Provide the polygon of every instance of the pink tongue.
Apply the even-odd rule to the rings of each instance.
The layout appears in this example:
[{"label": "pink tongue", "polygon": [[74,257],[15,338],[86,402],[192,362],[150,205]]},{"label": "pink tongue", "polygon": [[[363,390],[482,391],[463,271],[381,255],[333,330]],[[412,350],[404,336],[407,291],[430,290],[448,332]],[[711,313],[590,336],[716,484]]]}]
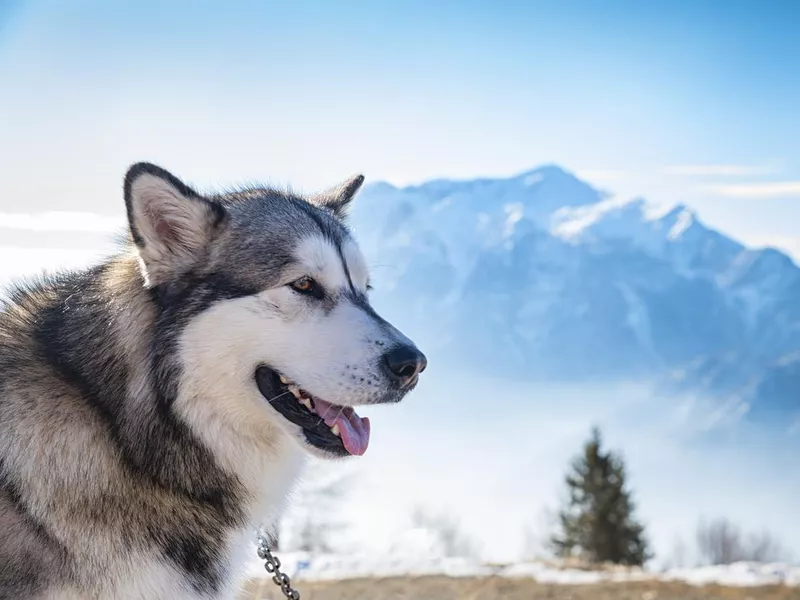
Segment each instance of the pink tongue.
[{"label": "pink tongue", "polygon": [[365,453],[369,444],[370,428],[370,420],[366,417],[362,418],[358,416],[352,408],[337,406],[314,397],[314,412],[322,417],[325,423],[330,427],[338,424],[339,431],[344,447],[350,454],[359,456]]}]

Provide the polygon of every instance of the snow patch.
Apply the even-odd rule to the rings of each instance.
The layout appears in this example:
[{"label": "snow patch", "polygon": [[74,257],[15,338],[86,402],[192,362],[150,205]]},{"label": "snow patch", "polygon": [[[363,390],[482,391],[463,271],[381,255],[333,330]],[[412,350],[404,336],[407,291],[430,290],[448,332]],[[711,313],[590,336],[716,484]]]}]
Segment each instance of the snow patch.
[{"label": "snow patch", "polygon": [[647,306],[638,294],[628,284],[618,281],[616,285],[623,297],[628,309],[626,322],[633,332],[638,342],[642,348],[656,360],[658,360],[658,355],[656,351],[652,340],[650,319]]},{"label": "snow patch", "polygon": [[676,240],[694,223],[694,216],[692,212],[688,210],[682,210],[676,219],[674,224],[668,232],[667,237],[670,240]]},{"label": "snow patch", "polygon": [[[565,585],[585,585],[606,582],[625,582],[649,580],[664,581],[678,581],[699,586],[713,584],[735,587],[749,587],[773,585],[800,586],[800,567],[777,563],[769,564],[742,562],[729,565],[708,566],[660,571],[621,567],[593,570],[560,567],[550,563],[535,561],[504,565],[489,564],[466,558],[447,558],[429,555],[423,552],[386,555],[347,555],[296,553],[278,553],[282,563],[282,569],[295,581],[337,580],[359,578],[410,577],[430,575],[440,575],[454,577],[478,577],[497,576],[511,578],[529,578],[538,582]],[[255,559],[249,566],[248,574],[255,578],[266,577],[262,561]]]},{"label": "snow patch", "polygon": [[504,206],[504,210],[506,214],[506,218],[503,233],[503,237],[507,239],[513,235],[516,225],[524,216],[524,206],[520,203],[511,203]]},{"label": "snow patch", "polygon": [[541,182],[544,178],[541,173],[535,173],[528,175],[523,178],[523,184],[527,186],[532,186],[537,184]]}]

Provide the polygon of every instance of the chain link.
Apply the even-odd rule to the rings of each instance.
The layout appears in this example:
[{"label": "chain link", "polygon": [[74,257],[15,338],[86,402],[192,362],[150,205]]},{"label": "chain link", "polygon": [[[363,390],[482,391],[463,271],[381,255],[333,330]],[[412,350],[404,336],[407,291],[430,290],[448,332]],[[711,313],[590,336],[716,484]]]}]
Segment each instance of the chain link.
[{"label": "chain link", "polygon": [[300,593],[291,586],[291,578],[280,570],[281,564],[280,560],[271,553],[268,540],[264,535],[259,535],[258,556],[265,561],[265,568],[268,573],[272,574],[272,580],[281,590],[285,597],[291,600],[300,600]]}]

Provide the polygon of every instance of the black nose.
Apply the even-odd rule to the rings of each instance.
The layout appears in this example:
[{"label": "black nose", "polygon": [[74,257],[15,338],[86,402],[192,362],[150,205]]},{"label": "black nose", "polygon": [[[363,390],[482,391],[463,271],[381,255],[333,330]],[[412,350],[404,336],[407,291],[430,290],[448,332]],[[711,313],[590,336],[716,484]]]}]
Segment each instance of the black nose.
[{"label": "black nose", "polygon": [[383,357],[386,368],[391,378],[403,387],[414,381],[417,376],[427,367],[427,360],[424,354],[415,347],[410,345],[402,345],[389,350]]}]

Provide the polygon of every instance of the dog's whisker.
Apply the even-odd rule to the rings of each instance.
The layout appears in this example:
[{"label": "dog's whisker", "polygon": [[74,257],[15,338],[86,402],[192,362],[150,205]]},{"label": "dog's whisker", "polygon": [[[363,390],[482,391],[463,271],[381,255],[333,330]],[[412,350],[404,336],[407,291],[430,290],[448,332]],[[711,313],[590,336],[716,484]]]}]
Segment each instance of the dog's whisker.
[{"label": "dog's whisker", "polygon": [[[336,416],[334,420],[338,419],[339,415],[340,417],[344,409],[344,407],[340,407],[339,413]],[[318,425],[324,423],[324,418],[322,417],[321,416],[317,424]],[[326,423],[325,423],[326,425],[328,424]]]},{"label": "dog's whisker", "polygon": [[268,403],[271,403],[275,401],[288,394],[292,394],[292,392],[287,390],[276,396],[271,399],[267,400]]}]

